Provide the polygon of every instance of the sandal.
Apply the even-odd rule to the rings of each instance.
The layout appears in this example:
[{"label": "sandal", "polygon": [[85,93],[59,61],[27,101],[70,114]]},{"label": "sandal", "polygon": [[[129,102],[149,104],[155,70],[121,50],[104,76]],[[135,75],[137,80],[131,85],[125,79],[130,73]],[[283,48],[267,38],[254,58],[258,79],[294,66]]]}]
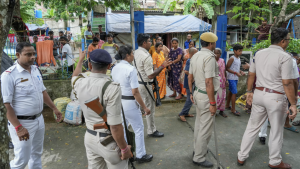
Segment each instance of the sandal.
[{"label": "sandal", "polygon": [[291,124],[295,126],[300,126],[300,120],[296,121]]},{"label": "sandal", "polygon": [[173,95],[169,95],[168,97],[176,97],[176,94],[171,94]]},{"label": "sandal", "polygon": [[182,95],[181,97],[180,95],[176,97],[175,100],[178,100],[182,99]]},{"label": "sandal", "polygon": [[186,117],[194,117],[194,115],[190,114],[186,115],[184,116]]},{"label": "sandal", "polygon": [[300,133],[299,132],[294,126],[289,127],[291,128],[284,127],[284,129],[286,129],[296,133]]},{"label": "sandal", "polygon": [[182,122],[186,122],[186,120],[184,116],[179,116],[179,117]]},{"label": "sandal", "polygon": [[220,111],[219,114],[225,118],[229,117],[222,111]]},{"label": "sandal", "polygon": [[224,109],[228,110],[231,110],[231,106],[227,107]]},{"label": "sandal", "polygon": [[233,112],[230,113],[232,113],[236,116],[240,116],[240,113],[237,111]]},{"label": "sandal", "polygon": [[251,114],[251,110],[246,110],[247,115],[248,114]]}]

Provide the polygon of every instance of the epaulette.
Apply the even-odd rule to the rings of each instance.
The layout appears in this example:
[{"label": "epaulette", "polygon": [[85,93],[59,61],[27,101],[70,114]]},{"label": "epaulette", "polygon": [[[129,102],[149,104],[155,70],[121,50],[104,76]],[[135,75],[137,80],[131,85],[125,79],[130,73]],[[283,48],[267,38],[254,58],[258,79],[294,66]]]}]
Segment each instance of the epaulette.
[{"label": "epaulette", "polygon": [[10,67],[2,73],[4,74],[2,75],[7,75],[11,73],[16,67],[16,65],[14,65]]},{"label": "epaulette", "polygon": [[73,81],[72,87],[75,98],[78,99],[77,96],[77,95],[74,89],[75,84],[77,80],[81,78],[86,78],[81,74],[79,74],[77,78]]},{"label": "epaulette", "polygon": [[111,84],[119,86],[120,84],[116,82],[115,82],[109,77],[108,76],[107,81],[111,81]]}]

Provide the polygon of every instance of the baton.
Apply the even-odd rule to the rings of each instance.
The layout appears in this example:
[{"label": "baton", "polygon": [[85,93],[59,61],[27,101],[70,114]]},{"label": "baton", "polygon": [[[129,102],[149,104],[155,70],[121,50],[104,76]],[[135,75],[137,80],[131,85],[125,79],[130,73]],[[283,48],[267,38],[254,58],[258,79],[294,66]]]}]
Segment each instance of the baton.
[{"label": "baton", "polygon": [[215,141],[216,153],[217,165],[217,169],[220,169],[220,164],[218,151],[217,138],[216,130],[215,123],[215,116],[216,116],[215,114],[213,118],[214,132],[214,137]]}]

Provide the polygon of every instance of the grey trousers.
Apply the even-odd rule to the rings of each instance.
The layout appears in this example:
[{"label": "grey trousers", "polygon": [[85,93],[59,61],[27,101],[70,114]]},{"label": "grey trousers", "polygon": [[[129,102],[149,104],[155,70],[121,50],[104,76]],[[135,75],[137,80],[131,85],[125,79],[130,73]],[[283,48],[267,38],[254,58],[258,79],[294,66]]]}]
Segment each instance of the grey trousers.
[{"label": "grey trousers", "polygon": [[195,153],[193,159],[193,161],[198,162],[204,162],[205,160],[205,156],[207,153],[208,147],[207,147],[211,137],[213,129],[213,116],[211,116],[211,112],[209,110],[210,105],[208,95],[206,94],[201,93],[197,92],[194,92],[194,101],[196,104],[196,115],[194,133],[194,145]]},{"label": "grey trousers", "polygon": [[255,90],[253,99],[252,110],[250,118],[245,132],[242,141],[240,150],[238,153],[238,159],[241,161],[245,161],[249,157],[249,153],[252,147],[254,142],[257,138],[257,134],[259,133],[260,129],[265,122],[268,117],[271,125],[269,140],[269,164],[275,166],[280,164],[282,160],[281,153],[282,146],[283,140],[283,134],[285,119],[286,121],[288,103],[285,95],[265,92],[266,91]]},{"label": "grey trousers", "polygon": [[[143,100],[145,104],[150,110],[151,111],[150,115],[146,115],[147,127],[147,134],[153,134],[156,130],[155,121],[154,123],[155,107],[155,103],[151,97],[149,93],[143,84],[140,84],[139,87],[139,91]],[[153,93],[152,85],[147,85],[148,88],[153,98],[154,98]]]}]

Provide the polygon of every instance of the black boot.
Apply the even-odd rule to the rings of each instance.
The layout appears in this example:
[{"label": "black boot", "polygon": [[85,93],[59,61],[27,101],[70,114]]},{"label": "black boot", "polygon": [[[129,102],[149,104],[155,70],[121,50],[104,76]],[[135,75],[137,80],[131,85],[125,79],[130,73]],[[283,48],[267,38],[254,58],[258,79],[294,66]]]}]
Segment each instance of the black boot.
[{"label": "black boot", "polygon": [[153,155],[149,154],[144,155],[142,158],[136,158],[136,161],[139,163],[143,163],[152,161],[153,157]]}]

